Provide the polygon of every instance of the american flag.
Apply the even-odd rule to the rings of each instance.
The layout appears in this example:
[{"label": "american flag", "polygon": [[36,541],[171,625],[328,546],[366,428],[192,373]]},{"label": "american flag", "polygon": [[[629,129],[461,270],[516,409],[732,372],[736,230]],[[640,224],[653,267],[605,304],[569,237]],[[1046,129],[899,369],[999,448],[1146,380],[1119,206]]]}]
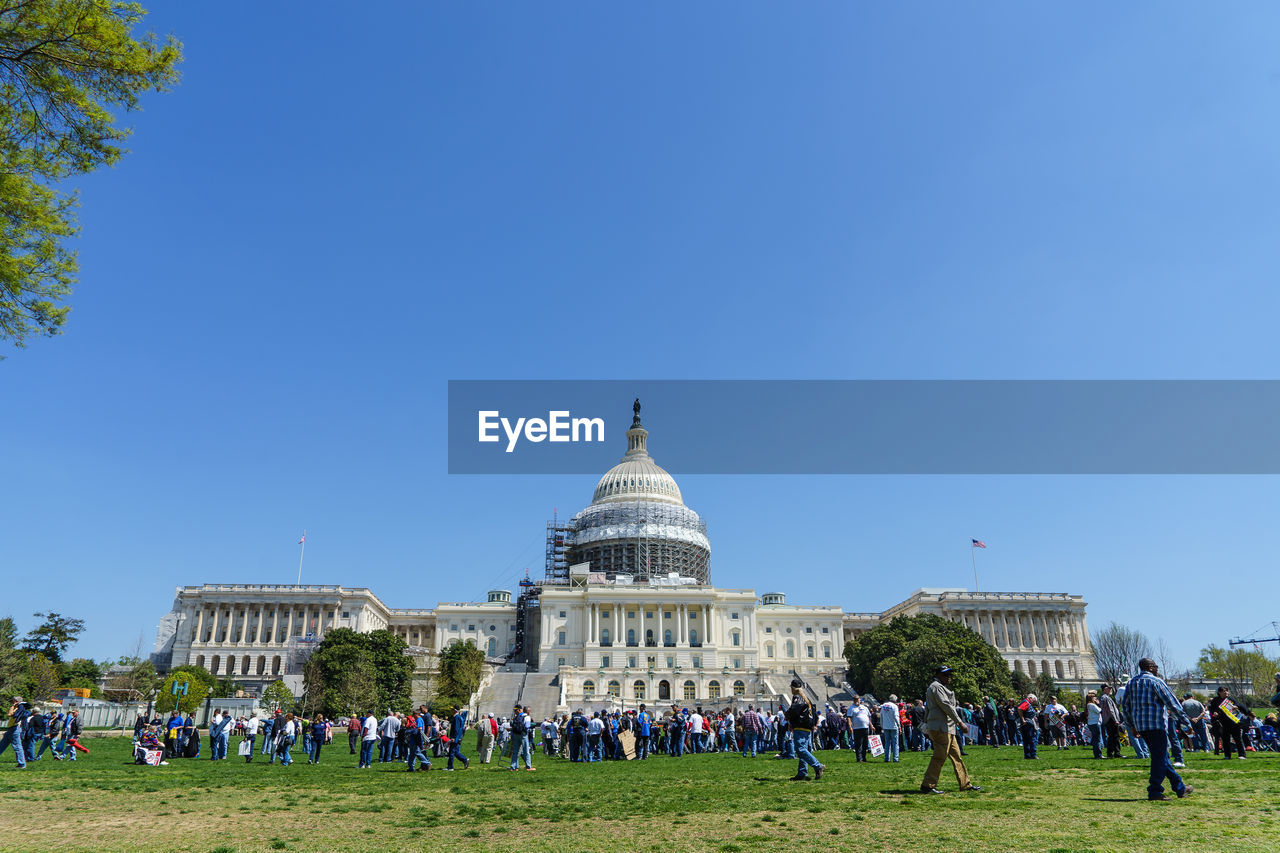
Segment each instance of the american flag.
[{"label": "american flag", "polygon": [[985,549],[987,547],[983,541],[975,539],[971,539],[972,544],[971,547],[977,548],[981,548]]},{"label": "american flag", "polygon": [[298,542],[300,545],[305,543],[305,538],[306,534],[304,533]]}]

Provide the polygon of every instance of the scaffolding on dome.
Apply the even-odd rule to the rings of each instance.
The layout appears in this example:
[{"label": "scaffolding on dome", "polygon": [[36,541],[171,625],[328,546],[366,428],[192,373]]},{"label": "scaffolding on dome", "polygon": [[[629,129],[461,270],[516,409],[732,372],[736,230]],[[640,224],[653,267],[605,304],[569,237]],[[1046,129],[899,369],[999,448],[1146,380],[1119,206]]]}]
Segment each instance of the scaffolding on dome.
[{"label": "scaffolding on dome", "polygon": [[659,576],[664,578],[674,573],[705,584],[710,582],[709,564],[710,554],[706,525],[694,512],[683,505],[654,501],[627,501],[592,506],[580,513],[568,524],[554,519],[548,522],[546,584],[566,584],[569,580],[569,565],[588,562],[592,573],[603,574],[611,582],[619,576],[632,576],[638,584]]}]

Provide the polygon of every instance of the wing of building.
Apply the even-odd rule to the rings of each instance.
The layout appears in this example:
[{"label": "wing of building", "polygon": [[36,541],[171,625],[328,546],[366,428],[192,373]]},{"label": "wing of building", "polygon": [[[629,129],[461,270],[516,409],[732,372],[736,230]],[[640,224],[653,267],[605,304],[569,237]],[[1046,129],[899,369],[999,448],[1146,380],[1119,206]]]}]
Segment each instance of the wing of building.
[{"label": "wing of building", "polygon": [[515,602],[510,591],[492,590],[483,603],[440,603],[433,609],[388,608],[370,589],[329,586],[203,584],[178,588],[172,611],[161,620],[154,658],[161,668],[193,663],[254,688],[283,677],[298,689],[303,661],[327,631],[340,626],[363,632],[385,628],[402,637],[427,668],[430,658],[454,642],[469,642],[484,650],[494,669],[481,690],[503,712],[521,695],[537,696],[549,707],[533,708],[540,715],[583,702],[626,704],[659,700],[716,704],[740,698],[767,702],[799,674],[819,696],[840,686],[845,668],[842,655],[845,642],[898,615],[929,613],[967,625],[993,645],[1014,670],[1081,686],[1097,680],[1082,596],[1058,592],[973,592],[962,589],[920,589],[884,612],[850,612],[837,605],[789,605],[784,593],[712,586],[710,575],[710,545],[704,521],[686,505],[676,481],[649,456],[637,405],[625,456],[597,483],[591,504],[567,522],[548,523],[546,572],[541,581],[525,580]]}]

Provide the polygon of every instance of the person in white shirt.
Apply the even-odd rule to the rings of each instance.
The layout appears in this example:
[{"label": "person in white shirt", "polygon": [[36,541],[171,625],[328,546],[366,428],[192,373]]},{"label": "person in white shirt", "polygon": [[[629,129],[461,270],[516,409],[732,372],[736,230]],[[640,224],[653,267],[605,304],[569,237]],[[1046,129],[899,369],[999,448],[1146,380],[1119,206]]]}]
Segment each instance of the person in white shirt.
[{"label": "person in white shirt", "polygon": [[884,751],[884,762],[899,762],[899,747],[900,721],[898,701],[898,696],[890,694],[889,700],[880,706],[880,721]]},{"label": "person in white shirt", "polygon": [[702,736],[704,729],[704,721],[702,715],[696,711],[689,716],[689,730],[694,753],[705,751],[705,746],[702,740]]},{"label": "person in white shirt", "polygon": [[852,730],[854,750],[857,762],[865,762],[867,758],[868,742],[871,724],[870,713],[868,706],[862,703],[860,697],[855,696],[847,713]]},{"label": "person in white shirt", "polygon": [[588,742],[587,757],[588,762],[602,761],[602,749],[601,742],[604,725],[599,712],[595,712],[587,725],[587,738]]},{"label": "person in white shirt", "polygon": [[244,734],[245,740],[249,745],[248,753],[245,753],[246,763],[250,763],[252,759],[260,722],[256,710],[252,710],[249,718],[245,721]]},{"label": "person in white shirt", "polygon": [[378,742],[378,720],[371,711],[365,715],[362,725],[362,737],[360,757],[358,767],[364,769],[371,769],[374,745]]}]

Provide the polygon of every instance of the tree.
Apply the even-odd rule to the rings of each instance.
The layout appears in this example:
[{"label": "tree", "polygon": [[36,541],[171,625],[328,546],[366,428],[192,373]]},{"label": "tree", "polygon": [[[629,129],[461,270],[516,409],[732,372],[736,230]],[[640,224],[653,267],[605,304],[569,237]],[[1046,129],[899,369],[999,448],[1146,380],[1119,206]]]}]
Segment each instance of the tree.
[{"label": "tree", "polygon": [[[213,676],[201,667],[181,666],[171,671],[164,681],[155,703],[156,710],[162,713],[167,713],[175,708],[184,714],[192,713],[208,696],[214,681]],[[174,695],[174,684],[187,686],[185,695]]]},{"label": "tree", "polygon": [[1011,682],[1015,696],[1019,698],[1023,698],[1028,694],[1035,692],[1035,685],[1033,680],[1025,673],[1020,670],[1016,670],[1011,673]]},{"label": "tree", "polygon": [[25,689],[25,698],[33,702],[39,702],[49,698],[60,685],[61,677],[58,665],[42,653],[36,652],[29,655],[27,670],[27,681]]},{"label": "tree", "polygon": [[1273,673],[1280,671],[1280,661],[1267,657],[1263,652],[1239,648],[1227,649],[1214,645],[1210,645],[1201,650],[1198,665],[1202,676],[1221,679],[1228,682],[1229,691],[1237,696],[1258,692],[1270,696]]},{"label": "tree", "polygon": [[122,658],[115,670],[106,676],[103,691],[104,697],[111,701],[124,702],[149,700],[154,697],[162,682],[156,671],[154,664],[149,660],[139,660],[135,658]]},{"label": "tree", "polygon": [[440,655],[435,683],[435,696],[433,704],[438,713],[446,713],[449,708],[467,706],[483,675],[484,653],[472,644],[455,641]]},{"label": "tree", "polygon": [[[380,708],[377,678],[368,636],[346,628],[337,628],[328,632],[309,658],[304,669],[304,684],[308,691],[314,691],[317,696],[308,698],[307,703],[323,710],[326,716],[336,717]],[[306,679],[309,670],[311,678]]]},{"label": "tree", "polygon": [[957,623],[929,614],[910,617],[899,616],[846,643],[844,653],[849,665],[849,682],[861,690],[870,689],[877,697],[896,693],[903,697],[922,698],[938,666],[945,664],[954,670],[951,686],[960,701],[978,703],[987,695],[1002,698],[1013,694],[1008,666],[998,652],[977,633]]},{"label": "tree", "polygon": [[375,630],[367,635],[377,688],[379,704],[379,710],[386,708],[402,711],[409,711],[414,662],[406,653],[408,646],[404,639],[386,630]]},{"label": "tree", "polygon": [[1151,642],[1142,632],[1119,624],[1113,621],[1094,635],[1092,642],[1095,662],[1100,677],[1107,683],[1118,684],[1124,676],[1135,676],[1138,671],[1137,663],[1142,657],[1150,658],[1153,654]]},{"label": "tree", "polygon": [[102,677],[102,666],[90,659],[76,658],[65,664],[62,670],[63,679],[68,683],[78,680],[87,681],[96,686]]},{"label": "tree", "polygon": [[150,34],[135,39],[133,29],[147,14],[139,4],[122,0],[26,0],[0,4],[0,337],[23,347],[28,336],[60,333],[70,307],[58,304],[68,296],[77,271],[77,261],[64,242],[78,231],[74,214],[75,196],[54,189],[60,181],[118,162],[130,130],[116,126],[112,108],[137,109],[142,91],[164,91],[177,82],[182,45],[172,36],[162,41]]},{"label": "tree", "polygon": [[10,617],[0,618],[0,699],[7,709],[9,699],[21,692],[26,677],[27,667],[27,656],[18,648],[17,631],[14,620]]},{"label": "tree", "polygon": [[295,704],[295,696],[282,680],[277,680],[264,689],[260,702],[262,706],[272,711],[279,710],[286,712],[293,712]]},{"label": "tree", "polygon": [[79,636],[86,628],[83,620],[64,617],[55,612],[33,614],[38,619],[43,618],[45,621],[31,631],[23,640],[23,648],[28,651],[35,651],[44,654],[52,663],[60,663],[70,644],[77,641]]}]

